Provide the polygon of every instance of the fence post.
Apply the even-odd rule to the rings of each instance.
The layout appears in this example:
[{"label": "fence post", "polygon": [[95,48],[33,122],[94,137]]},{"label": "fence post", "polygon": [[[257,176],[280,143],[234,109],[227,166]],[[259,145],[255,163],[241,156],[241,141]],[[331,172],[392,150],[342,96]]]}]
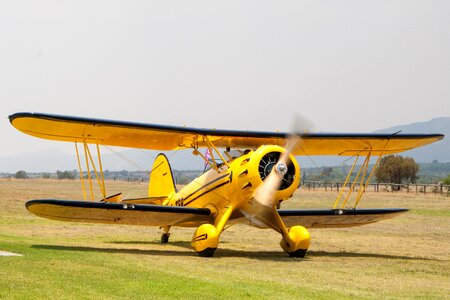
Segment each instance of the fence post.
[{"label": "fence post", "polygon": [[[429,193],[450,196],[450,185],[445,185],[441,183],[433,184],[426,184],[410,183],[404,184],[384,183],[380,183],[369,183],[367,186],[366,192],[370,191],[370,186],[373,186],[373,191],[379,194],[380,190],[380,186],[383,191],[389,191],[389,188],[391,188],[390,192],[394,192],[398,190],[402,190],[405,188],[408,193],[414,192],[412,190],[415,186],[415,193],[417,194],[421,193],[425,194]],[[339,182],[331,183],[333,182],[304,181],[303,186],[304,188],[309,190],[316,191],[316,187],[320,191],[323,187],[324,191],[333,191],[335,186],[338,194],[345,186]],[[130,182],[135,181],[139,181],[139,178],[125,177],[123,180]],[[353,191],[358,191],[359,186],[355,186]],[[115,181],[121,178],[111,177]],[[144,182],[145,177],[141,177],[141,182]],[[349,186],[353,185],[351,182]],[[178,182],[177,178],[174,179]],[[431,187],[431,190],[428,188]],[[423,188],[423,191],[420,189]]]}]

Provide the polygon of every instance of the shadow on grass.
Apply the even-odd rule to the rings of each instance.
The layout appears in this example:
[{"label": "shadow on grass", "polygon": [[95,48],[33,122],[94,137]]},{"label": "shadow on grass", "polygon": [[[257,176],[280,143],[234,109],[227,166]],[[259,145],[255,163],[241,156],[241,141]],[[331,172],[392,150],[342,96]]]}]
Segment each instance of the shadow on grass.
[{"label": "shadow on grass", "polygon": [[[306,258],[301,259],[297,258],[291,258],[280,249],[280,251],[248,251],[228,249],[224,249],[218,248],[214,256],[218,258],[225,257],[237,257],[270,261],[297,261],[314,260],[315,257],[369,258],[384,259],[410,260],[429,261],[439,261],[438,259],[434,259],[419,257],[400,256],[383,254],[344,252],[308,251]],[[173,242],[168,245],[177,246],[184,249],[177,250],[161,249],[162,250],[148,249],[149,250],[137,249],[111,248],[99,247],[68,246],[52,245],[32,245],[32,248],[49,250],[68,251],[98,252],[143,255],[166,256],[182,256],[187,257],[198,256],[192,249],[189,242]],[[165,245],[161,245],[162,249]],[[152,244],[156,244],[154,241]]]},{"label": "shadow on grass", "polygon": [[116,253],[126,254],[145,255],[173,256],[194,256],[197,254],[193,251],[185,251],[163,250],[165,249],[160,250],[156,250],[148,249],[150,250],[136,249],[113,248],[97,247],[71,246],[47,245],[32,245],[32,248],[39,249],[49,250],[66,251],[72,251],[93,252]]},{"label": "shadow on grass", "polygon": [[389,259],[408,260],[431,261],[439,261],[438,259],[434,259],[422,257],[417,257],[401,256],[384,254],[368,253],[346,252],[347,251],[339,252],[314,251],[308,251],[307,255],[314,257],[344,257],[367,258],[372,258]]},{"label": "shadow on grass", "polygon": [[[114,244],[133,245],[159,245],[163,244],[159,241],[155,241],[157,240],[153,241],[109,241],[108,243]],[[186,241],[171,241],[167,244],[169,245],[173,245],[185,247],[191,249],[190,242]],[[221,241],[220,244],[226,244],[229,242],[225,241]]]},{"label": "shadow on grass", "polygon": [[161,244],[161,242],[157,241],[110,241],[106,243],[117,244],[122,245],[120,244],[127,245],[148,245],[157,244]]}]

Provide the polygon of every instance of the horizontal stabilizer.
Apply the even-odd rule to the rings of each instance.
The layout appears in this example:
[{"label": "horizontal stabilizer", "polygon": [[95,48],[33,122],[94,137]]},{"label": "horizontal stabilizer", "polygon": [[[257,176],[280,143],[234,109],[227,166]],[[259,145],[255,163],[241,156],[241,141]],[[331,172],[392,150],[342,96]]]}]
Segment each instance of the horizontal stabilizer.
[{"label": "horizontal stabilizer", "polygon": [[299,225],[309,228],[314,228],[351,227],[360,226],[392,218],[409,210],[408,209],[398,208],[390,208],[386,209],[366,209],[346,210],[342,209],[322,210],[278,210],[279,214],[285,223],[287,227]]},{"label": "horizontal stabilizer", "polygon": [[196,227],[202,224],[214,222],[210,210],[206,208],[197,208],[170,206],[140,204],[79,201],[47,199],[40,200],[31,200],[26,203],[26,208],[32,213],[38,216],[50,219],[65,221],[112,224],[133,225],[158,226],[179,226]]}]

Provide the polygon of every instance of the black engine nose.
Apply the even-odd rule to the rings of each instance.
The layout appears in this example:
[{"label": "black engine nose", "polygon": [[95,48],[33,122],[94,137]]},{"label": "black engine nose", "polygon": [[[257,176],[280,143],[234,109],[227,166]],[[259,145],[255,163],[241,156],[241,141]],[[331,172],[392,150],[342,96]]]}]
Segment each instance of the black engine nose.
[{"label": "black engine nose", "polygon": [[[265,181],[265,178],[269,175],[273,168],[277,163],[280,157],[281,153],[279,152],[269,152],[263,156],[259,163],[258,168],[259,173],[261,180]],[[291,161],[287,164],[287,171],[282,180],[279,190],[283,190],[291,186],[294,180],[295,172],[295,168]]]}]

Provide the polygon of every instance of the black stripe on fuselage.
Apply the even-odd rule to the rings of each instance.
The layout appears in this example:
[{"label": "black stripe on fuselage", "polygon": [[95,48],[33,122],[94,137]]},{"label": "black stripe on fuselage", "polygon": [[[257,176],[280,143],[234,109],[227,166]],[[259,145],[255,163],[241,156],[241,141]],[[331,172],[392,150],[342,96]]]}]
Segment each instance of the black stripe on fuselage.
[{"label": "black stripe on fuselage", "polygon": [[230,183],[230,181],[226,181],[216,186],[209,190],[202,193],[189,201],[185,203],[183,201],[183,206],[185,206],[191,203],[197,199],[223,186]]},{"label": "black stripe on fuselage", "polygon": [[187,196],[183,198],[183,201],[185,201],[187,200],[195,194],[205,188],[222,179],[228,176],[229,176],[229,174],[225,174],[204,185],[205,186],[202,186]]}]

